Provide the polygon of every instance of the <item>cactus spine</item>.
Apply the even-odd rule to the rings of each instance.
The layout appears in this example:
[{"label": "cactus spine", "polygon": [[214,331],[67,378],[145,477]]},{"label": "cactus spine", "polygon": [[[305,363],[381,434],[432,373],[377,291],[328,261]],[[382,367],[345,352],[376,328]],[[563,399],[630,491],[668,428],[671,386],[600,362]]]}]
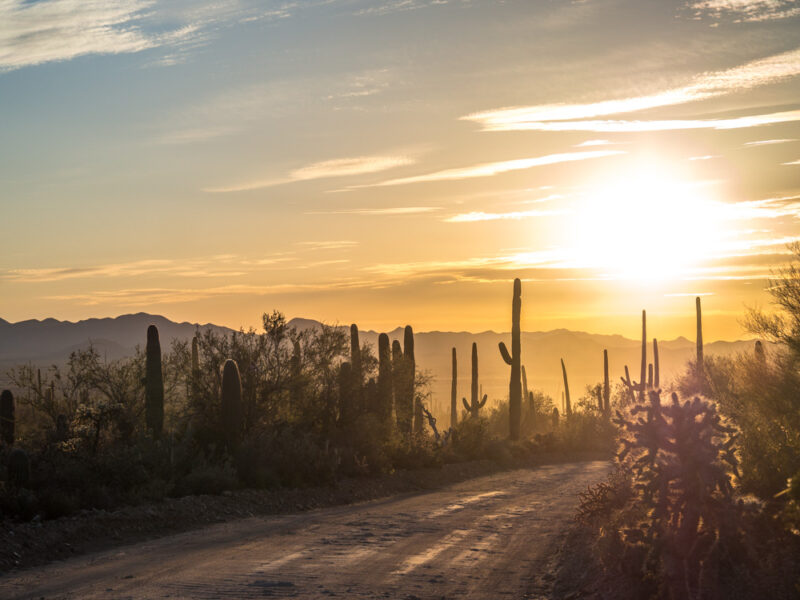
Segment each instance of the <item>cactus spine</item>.
[{"label": "cactus spine", "polygon": [[471,417],[478,418],[480,409],[486,404],[487,398],[485,394],[479,402],[478,363],[477,343],[473,342],[471,360],[472,360],[471,369],[471,398],[470,403],[467,403],[466,398],[461,399],[464,405]]},{"label": "cactus spine", "polygon": [[452,347],[452,375],[451,388],[450,421],[450,426],[454,428],[457,424],[458,415],[457,414],[458,410],[457,401],[457,357],[456,348]]},{"label": "cactus spine", "polygon": [[608,352],[605,348],[603,352],[604,360],[604,378],[602,394],[603,392],[603,405],[602,410],[606,415],[610,414],[610,386],[609,375]]},{"label": "cactus spine", "polygon": [[390,343],[388,335],[384,333],[380,333],[378,340],[378,352],[379,364],[377,386],[376,394],[377,398],[378,412],[381,422],[387,431],[391,429],[392,411],[392,361]]},{"label": "cactus spine", "polygon": [[521,374],[521,355],[520,328],[521,298],[521,279],[515,278],[513,286],[512,311],[512,348],[510,353],[502,341],[499,345],[500,352],[505,362],[511,366],[511,372],[509,388],[509,436],[511,440],[518,440],[520,435],[520,426],[522,395]]},{"label": "cactus spine", "polygon": [[12,392],[6,389],[0,393],[0,438],[7,446],[13,446],[15,439],[15,407],[14,398]]},{"label": "cactus spine", "polygon": [[223,367],[221,401],[221,420],[223,428],[224,440],[229,450],[235,448],[238,443],[242,430],[242,391],[240,374],[238,366],[235,360],[227,359]]},{"label": "cactus spine", "polygon": [[564,389],[565,407],[567,417],[571,417],[572,413],[571,401],[569,389],[567,373],[564,361],[565,360],[561,359],[561,365],[564,385]]},{"label": "cactus spine", "polygon": [[145,398],[146,426],[152,433],[155,440],[160,439],[163,430],[164,408],[164,390],[161,351],[158,330],[154,325],[149,325],[147,332],[147,338],[145,364]]}]

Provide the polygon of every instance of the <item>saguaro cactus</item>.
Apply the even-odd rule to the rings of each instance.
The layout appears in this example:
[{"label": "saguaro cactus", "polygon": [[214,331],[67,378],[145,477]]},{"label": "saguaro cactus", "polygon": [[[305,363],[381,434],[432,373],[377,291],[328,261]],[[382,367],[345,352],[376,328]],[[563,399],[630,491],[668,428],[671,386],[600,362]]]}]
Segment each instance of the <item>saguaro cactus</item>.
[{"label": "saguaro cactus", "polygon": [[229,359],[225,362],[223,369],[221,399],[221,421],[223,429],[224,440],[229,450],[235,448],[239,441],[242,430],[243,413],[241,380],[238,366],[235,360]]},{"label": "saguaro cactus", "polygon": [[647,348],[646,325],[646,311],[642,310],[642,349],[640,378],[639,381],[640,399],[644,402],[645,394],[645,385],[647,374]]},{"label": "saguaro cactus", "polygon": [[350,350],[351,358],[352,377],[353,403],[357,411],[364,412],[364,381],[358,328],[356,324],[351,324],[350,329],[350,342],[351,346]]},{"label": "saguaro cactus", "polygon": [[512,346],[510,354],[503,341],[499,345],[500,352],[505,362],[511,366],[511,371],[509,389],[509,432],[511,440],[519,440],[522,396],[521,373],[521,352],[520,329],[521,297],[521,279],[515,278],[513,286],[512,309]]},{"label": "saguaro cactus", "polygon": [[486,404],[488,395],[484,395],[479,402],[478,362],[477,344],[473,341],[471,359],[471,398],[468,404],[466,398],[462,398],[463,405],[470,414],[471,417],[478,417],[480,409]]},{"label": "saguaro cactus", "polygon": [[698,375],[702,377],[705,373],[704,368],[703,343],[702,322],[701,303],[701,299],[698,295],[696,298],[696,326],[697,330],[696,337],[696,367]]},{"label": "saguaro cactus", "polygon": [[603,352],[604,358],[604,368],[603,397],[603,411],[606,415],[610,414],[610,388],[609,373],[608,352],[605,348]]},{"label": "saguaro cactus", "polygon": [[403,401],[404,388],[405,384],[405,367],[403,353],[401,345],[398,340],[394,340],[392,344],[392,386],[393,390],[395,415],[398,431],[402,434],[407,434],[405,405]]},{"label": "saguaro cactus", "polygon": [[392,361],[389,336],[384,333],[380,333],[378,340],[378,355],[379,361],[377,387],[376,393],[377,397],[377,408],[380,420],[387,430],[391,428],[392,410]]},{"label": "saguaro cactus", "polygon": [[660,369],[659,358],[658,343],[656,337],[653,340],[653,361],[654,369],[653,386],[656,390],[660,388]]},{"label": "saguaro cactus", "polygon": [[762,342],[758,339],[755,343],[754,352],[756,359],[762,364],[766,362],[766,357]]},{"label": "saguaro cactus", "polygon": [[564,361],[565,360],[561,359],[561,363],[564,386],[564,393],[566,414],[568,418],[572,415],[572,411],[570,394],[569,389],[567,373]]},{"label": "saguaro cactus", "polygon": [[6,389],[0,393],[0,438],[7,446],[13,446],[15,439],[15,406],[13,394],[10,390]]},{"label": "saguaro cactus", "polygon": [[456,427],[458,418],[457,411],[458,413],[457,398],[457,357],[456,348],[452,347],[452,374],[451,389],[450,422],[450,427]]},{"label": "saguaro cactus", "polygon": [[340,364],[338,376],[339,404],[339,424],[348,424],[354,417],[352,406],[353,397],[352,394],[352,368],[350,362],[344,362]]},{"label": "saguaro cactus", "polygon": [[155,325],[149,325],[147,332],[147,338],[145,362],[145,413],[146,425],[155,439],[160,439],[163,430],[164,408],[164,391],[161,350],[158,331]]}]

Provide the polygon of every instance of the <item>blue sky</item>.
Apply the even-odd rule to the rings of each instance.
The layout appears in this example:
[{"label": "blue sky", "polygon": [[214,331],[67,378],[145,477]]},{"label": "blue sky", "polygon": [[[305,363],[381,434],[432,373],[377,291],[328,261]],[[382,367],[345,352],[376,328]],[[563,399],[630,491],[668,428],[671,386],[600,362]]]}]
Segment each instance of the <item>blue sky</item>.
[{"label": "blue sky", "polygon": [[745,305],[765,304],[766,277],[787,258],[786,244],[800,236],[800,3],[777,0],[394,1],[244,2],[0,0],[0,195],[2,202],[0,277],[4,319],[81,318],[145,310],[175,318],[238,325],[256,324],[265,309],[386,329],[410,321],[422,329],[503,329],[511,278],[521,276],[530,301],[527,328],[567,327],[634,334],[638,309],[648,307],[669,334],[685,333],[693,294],[706,294],[712,338],[739,335],[738,319]]}]

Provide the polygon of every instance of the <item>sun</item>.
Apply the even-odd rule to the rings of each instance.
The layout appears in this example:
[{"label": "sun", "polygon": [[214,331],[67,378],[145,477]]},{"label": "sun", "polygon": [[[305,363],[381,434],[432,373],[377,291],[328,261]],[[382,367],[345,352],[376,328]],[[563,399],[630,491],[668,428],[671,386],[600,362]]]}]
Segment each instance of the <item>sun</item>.
[{"label": "sun", "polygon": [[722,206],[714,197],[712,186],[705,182],[690,181],[679,172],[656,164],[647,164],[613,176],[588,187],[576,205],[575,238],[571,245],[578,263],[610,278],[647,282],[669,281],[688,277],[711,258],[722,235]]}]

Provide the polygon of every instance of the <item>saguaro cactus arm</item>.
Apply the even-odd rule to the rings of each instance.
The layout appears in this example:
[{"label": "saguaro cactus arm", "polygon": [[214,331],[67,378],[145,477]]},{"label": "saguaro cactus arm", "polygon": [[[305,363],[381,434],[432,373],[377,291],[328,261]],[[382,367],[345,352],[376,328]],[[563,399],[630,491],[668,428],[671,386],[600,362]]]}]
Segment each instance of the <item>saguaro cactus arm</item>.
[{"label": "saguaro cactus arm", "polygon": [[513,361],[504,342],[501,341],[499,344],[499,348],[501,355],[503,359],[508,365],[512,365]]}]

